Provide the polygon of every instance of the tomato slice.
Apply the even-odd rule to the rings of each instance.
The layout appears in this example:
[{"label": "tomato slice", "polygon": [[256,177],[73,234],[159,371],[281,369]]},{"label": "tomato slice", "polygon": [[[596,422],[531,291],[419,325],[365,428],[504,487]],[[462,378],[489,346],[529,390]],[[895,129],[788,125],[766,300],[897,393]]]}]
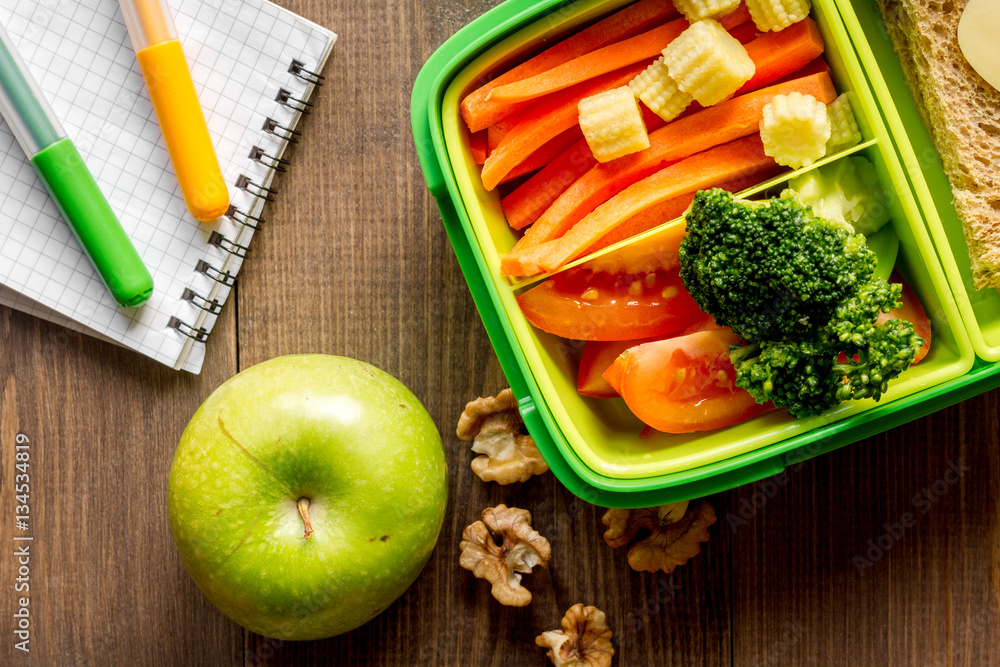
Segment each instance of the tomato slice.
[{"label": "tomato slice", "polygon": [[[888,313],[880,313],[875,324],[881,324],[890,320],[902,320],[909,321],[914,327],[914,331],[924,340],[924,344],[917,352],[911,365],[915,365],[925,358],[930,349],[932,335],[930,322],[919,300],[911,288],[897,273],[893,272],[889,279],[890,283],[902,283],[901,307],[893,309]],[[847,359],[846,355],[841,353],[838,358],[838,363],[846,363]]]},{"label": "tomato slice", "polygon": [[893,283],[897,282],[902,283],[902,303],[900,307],[892,310],[888,313],[880,313],[876,323],[881,324],[889,320],[898,319],[912,322],[916,334],[924,340],[924,344],[917,352],[914,358],[913,365],[919,362],[928,354],[931,343],[931,325],[922,305],[911,288],[895,271],[890,277],[889,282]]},{"label": "tomato slice", "polygon": [[681,332],[681,335],[685,335],[702,331],[716,330],[723,329],[727,331],[732,331],[727,327],[722,327],[716,324],[715,319],[708,315],[703,314],[701,319],[696,321]]},{"label": "tomato slice", "polygon": [[587,270],[571,270],[560,274],[518,296],[517,301],[527,319],[538,328],[564,338],[591,341],[613,341],[660,337],[682,330],[703,316],[684,287],[677,270],[658,270],[644,274],[617,274],[597,273]]},{"label": "tomato slice", "polygon": [[650,339],[631,340],[619,341],[587,341],[582,348],[578,376],[578,392],[582,395],[599,398],[609,398],[618,396],[617,392],[603,376],[621,353],[630,348],[650,341]]},{"label": "tomato slice", "polygon": [[[679,266],[679,249],[685,234],[685,225],[678,223],[610,252],[590,260],[580,265],[579,269],[588,269],[596,273],[629,274],[642,274],[658,270],[668,271]],[[692,194],[677,213],[666,218],[663,211],[659,211],[658,224],[682,214],[690,203]],[[615,232],[623,233],[629,230],[623,230],[619,227],[601,240],[613,239]],[[639,223],[649,226],[650,222],[646,220]],[[633,222],[631,217],[628,222]]]},{"label": "tomato slice", "polygon": [[758,404],[749,393],[735,385],[735,372],[729,358],[730,346],[740,341],[729,329],[714,329],[644,344],[629,349],[615,360],[605,377],[639,419],[654,429],[669,433],[684,433],[716,429],[739,422],[772,409],[772,404]]},{"label": "tomato slice", "polygon": [[[582,395],[598,398],[616,398],[619,394],[603,376],[621,353],[630,348],[646,343],[662,340],[662,337],[615,341],[588,341],[583,345],[578,372],[578,392]],[[700,314],[699,319],[682,331],[679,335],[685,335],[694,332],[720,328],[709,315]]]}]

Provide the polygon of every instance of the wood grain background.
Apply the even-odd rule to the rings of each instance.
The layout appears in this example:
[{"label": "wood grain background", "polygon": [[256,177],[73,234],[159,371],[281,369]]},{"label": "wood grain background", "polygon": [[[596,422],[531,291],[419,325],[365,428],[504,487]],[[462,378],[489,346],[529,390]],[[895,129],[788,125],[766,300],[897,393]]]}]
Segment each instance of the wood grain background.
[{"label": "wood grain background", "polygon": [[[702,555],[670,576],[632,573],[622,550],[612,551],[601,541],[600,509],[579,501],[548,476],[505,488],[481,483],[469,470],[470,452],[452,433],[465,402],[506,385],[421,176],[409,130],[410,87],[422,63],[449,35],[494,4],[487,1],[281,0],[280,4],[341,33],[316,109],[303,123],[306,141],[289,152],[293,167],[275,183],[280,192],[210,342],[202,375],[179,374],[126,351],[9,310],[0,308],[0,554],[0,665],[547,665],[533,637],[557,626],[564,610],[578,601],[598,605],[615,630],[618,665],[998,665],[998,484],[1000,480],[1000,392],[994,392],[791,469],[781,477],[711,498],[720,518]],[[416,584],[381,616],[357,631],[323,642],[282,643],[249,634],[217,613],[188,578],[171,539],[166,512],[167,473],[178,436],[200,402],[229,375],[272,356],[300,352],[342,353],[373,363],[400,378],[424,402],[443,434],[449,459],[451,496],[440,543]],[[485,507],[500,502],[528,508],[554,548],[550,569],[525,578],[536,599],[525,609],[501,608],[485,585],[457,566],[460,531]],[[32,440],[31,654],[14,650],[13,441],[19,431]],[[894,526],[909,511],[917,524],[901,531]]]}]

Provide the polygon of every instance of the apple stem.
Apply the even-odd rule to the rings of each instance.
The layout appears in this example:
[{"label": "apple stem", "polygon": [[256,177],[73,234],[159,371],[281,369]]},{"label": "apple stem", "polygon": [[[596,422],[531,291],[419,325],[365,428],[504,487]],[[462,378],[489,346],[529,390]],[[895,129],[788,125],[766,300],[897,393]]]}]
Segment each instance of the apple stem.
[{"label": "apple stem", "polygon": [[313,530],[309,517],[308,509],[310,504],[310,502],[308,498],[303,497],[298,500],[297,505],[299,511],[304,521],[305,533],[303,539],[308,540],[312,534]]}]

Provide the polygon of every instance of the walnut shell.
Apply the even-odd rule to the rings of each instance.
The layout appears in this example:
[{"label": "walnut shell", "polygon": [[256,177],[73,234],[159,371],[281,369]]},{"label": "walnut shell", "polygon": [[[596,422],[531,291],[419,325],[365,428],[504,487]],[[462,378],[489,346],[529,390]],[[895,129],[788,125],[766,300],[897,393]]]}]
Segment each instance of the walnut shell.
[{"label": "walnut shell", "polygon": [[460,440],[473,442],[472,450],[480,455],[472,461],[471,466],[474,473],[486,482],[494,481],[502,485],[525,481],[548,470],[548,466],[540,454],[532,438],[524,432],[524,426],[517,408],[517,403],[512,392],[508,387],[495,397],[479,398],[468,403],[459,421],[456,433]]},{"label": "walnut shell", "polygon": [[520,584],[522,573],[529,573],[535,565],[546,567],[552,553],[549,541],[531,528],[531,514],[526,510],[501,505],[483,510],[482,519],[471,524],[464,530],[461,544],[460,566],[471,571],[478,578],[485,579],[492,584],[491,594],[502,604],[508,606],[524,606],[530,603],[533,595]]},{"label": "walnut shell", "polygon": [[561,623],[562,630],[547,631],[536,637],[536,645],[549,648],[546,655],[556,667],[578,666],[583,667],[607,667],[611,665],[614,649],[611,641],[613,633],[607,624],[604,612],[592,606],[585,606],[581,603],[577,603],[567,611]]},{"label": "walnut shell", "polygon": [[677,503],[653,508],[625,510],[611,509],[602,517],[602,521],[608,528],[604,535],[605,542],[614,549],[631,543],[641,530],[648,530],[650,534],[633,542],[628,552],[628,561],[633,570],[640,571],[671,573],[677,567],[701,552],[700,543],[709,541],[708,527],[716,521],[716,514],[711,504],[703,500],[692,507],[685,502],[682,507]]}]

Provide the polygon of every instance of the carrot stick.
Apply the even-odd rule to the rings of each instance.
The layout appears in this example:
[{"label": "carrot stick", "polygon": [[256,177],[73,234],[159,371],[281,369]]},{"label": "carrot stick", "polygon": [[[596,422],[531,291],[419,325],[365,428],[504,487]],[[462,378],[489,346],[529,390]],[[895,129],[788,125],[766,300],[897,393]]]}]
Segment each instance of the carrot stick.
[{"label": "carrot stick", "polygon": [[[571,147],[572,155],[562,155],[502,200],[503,209],[512,228],[521,229],[536,221],[574,182],[597,163],[590,154],[587,145]],[[813,33],[807,30],[804,35],[810,39],[810,47],[786,51],[791,57],[781,60],[781,67],[765,67],[766,75],[754,76],[744,88],[742,95],[775,83],[767,77],[797,79],[813,73],[830,72],[828,67],[819,55],[811,61],[805,60],[810,52],[822,53],[823,43],[812,41]],[[664,125],[661,119],[642,105],[647,129],[651,133]],[[672,122],[676,123],[703,110],[697,103],[693,103],[683,115]],[[768,56],[760,54],[768,50],[759,45],[748,49],[748,53],[754,50],[762,61]],[[777,33],[767,33],[758,39],[766,39],[762,45],[773,44]],[[794,25],[781,33],[793,30]],[[795,34],[803,35],[799,28]],[[581,157],[585,151],[588,157]],[[569,169],[570,164],[576,168]]]},{"label": "carrot stick", "polygon": [[737,39],[740,43],[745,45],[757,38],[761,35],[752,21],[748,21],[735,26],[731,29],[728,30],[731,36]]},{"label": "carrot stick", "polygon": [[486,134],[487,140],[487,152],[492,153],[502,140],[502,139],[510,129],[501,121],[496,124],[490,126],[485,130],[481,130]]},{"label": "carrot stick", "polygon": [[479,131],[481,132],[470,133],[469,145],[471,153],[476,163],[481,165],[485,162],[487,155],[487,142],[486,131]]},{"label": "carrot stick", "polygon": [[[583,254],[589,254],[675,219],[684,213],[693,199],[695,192],[691,191],[652,206],[637,213],[624,221],[610,233],[599,240]],[[741,176],[714,186],[732,192],[738,192],[775,175],[781,171],[781,167],[775,164],[774,168]]]},{"label": "carrot stick", "polygon": [[[510,226],[515,230],[519,230],[534,222],[568,187],[597,163],[585,139],[581,139],[559,155],[552,158],[540,171],[501,200],[501,205]],[[643,105],[641,105],[645,126],[650,133],[665,124],[662,119]]]},{"label": "carrot stick", "polygon": [[[682,18],[662,25],[634,37],[610,44],[531,77],[497,87],[488,94],[486,101],[507,104],[514,104],[538,98],[637,62],[658,58],[664,48],[691,25]],[[718,21],[727,30],[750,21],[750,13],[742,3],[737,10]]]},{"label": "carrot stick", "polygon": [[[561,41],[525,62],[513,68],[477,89],[465,97],[460,106],[461,113],[471,131],[478,131],[495,123],[503,117],[494,104],[485,103],[486,97],[493,88],[529,77],[553,68],[572,59],[606,45],[641,33],[664,21],[676,18],[679,14],[670,0],[641,0],[636,3]],[[512,113],[515,109],[508,106],[502,111]]]},{"label": "carrot stick", "polygon": [[483,185],[488,190],[493,190],[510,171],[551,138],[568,129],[578,122],[578,105],[581,100],[592,95],[625,85],[648,65],[643,61],[573,86],[562,94],[550,96],[537,101],[527,110],[523,119],[512,128],[484,163],[482,174]]},{"label": "carrot stick", "polygon": [[485,133],[487,138],[487,153],[492,153],[498,146],[511,127],[506,124],[505,121],[501,121],[496,124],[489,126],[486,130],[480,131]]},{"label": "carrot stick", "polygon": [[810,75],[824,72],[829,73],[831,69],[823,57],[819,56],[811,61],[799,70],[777,80],[775,83],[781,83]]},{"label": "carrot stick", "polygon": [[597,163],[586,141],[581,139],[555,158],[527,181],[501,200],[501,204],[508,222],[513,229],[519,230],[533,223],[568,187]]},{"label": "carrot stick", "polygon": [[823,38],[815,21],[808,17],[779,32],[767,32],[745,45],[748,54],[755,63],[755,74],[735,95],[759,88],[762,81],[776,81],[782,77],[803,67],[823,53],[824,49]]},{"label": "carrot stick", "polygon": [[832,102],[837,96],[829,74],[821,73],[783,84],[779,84],[734,98],[672,122],[649,135],[649,148],[634,154],[594,166],[562,193],[559,197],[525,233],[515,247],[516,251],[557,238],[566,232],[578,221],[614,194],[671,163],[708,149],[757,132],[765,105],[776,95],[795,91],[812,96],[824,103]]},{"label": "carrot stick", "polygon": [[574,126],[556,136],[537,149],[519,165],[511,170],[500,183],[505,183],[545,167],[579,141],[583,141],[582,132],[578,124]]},{"label": "carrot stick", "polygon": [[492,153],[499,145],[508,132],[523,118],[526,110],[521,110],[505,118],[490,126],[485,130],[487,138],[487,152]]},{"label": "carrot stick", "polygon": [[762,171],[775,168],[773,159],[765,155],[759,134],[755,134],[698,154],[664,168],[643,180],[628,187],[594,210],[562,237],[504,257],[500,266],[504,275],[532,275],[541,271],[552,272],[579,256],[631,217],[653,206],[672,198],[744,176],[759,176]]},{"label": "carrot stick", "polygon": [[[654,205],[631,216],[624,221],[610,233],[602,237],[587,250],[584,254],[590,254],[615,243],[653,228],[661,224],[674,220],[683,214],[693,199],[695,193],[692,191],[664,201]],[[664,268],[673,268],[671,265]]]}]

